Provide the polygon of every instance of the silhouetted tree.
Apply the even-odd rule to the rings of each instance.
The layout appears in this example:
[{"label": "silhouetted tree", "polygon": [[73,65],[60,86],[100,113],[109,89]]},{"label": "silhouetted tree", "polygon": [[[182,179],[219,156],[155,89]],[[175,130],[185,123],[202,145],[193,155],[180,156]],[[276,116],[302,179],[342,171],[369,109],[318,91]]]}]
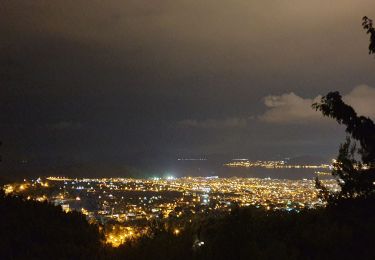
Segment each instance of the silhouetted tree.
[{"label": "silhouetted tree", "polygon": [[331,195],[328,189],[322,183],[317,176],[315,179],[315,186],[318,191],[319,191],[318,196],[321,199],[325,201],[329,201]]},{"label": "silhouetted tree", "polygon": [[375,189],[375,125],[370,118],[362,116],[358,116],[352,107],[344,103],[339,92],[330,92],[321,99],[320,103],[313,104],[313,108],[322,112],[324,116],[330,117],[336,120],[340,124],[345,125],[348,135],[345,143],[340,146],[339,152],[332,174],[338,177],[338,182],[341,187],[341,191],[338,195],[339,198],[348,198],[367,197],[375,194]]},{"label": "silhouetted tree", "polygon": [[370,41],[369,50],[369,54],[371,54],[375,53],[375,29],[373,26],[373,21],[366,16],[365,15],[362,19],[363,22],[362,23],[363,28],[365,29],[367,34],[370,34]]},{"label": "silhouetted tree", "polygon": [[[230,213],[221,216],[209,215],[196,219],[192,223],[186,225],[180,235],[176,236],[166,230],[153,237],[144,237],[132,244],[125,245],[117,249],[111,259],[176,259],[180,260],[187,259],[301,259],[374,259],[373,242],[373,235],[375,231],[374,210],[368,210],[359,203],[352,204],[348,203],[350,207],[337,206],[310,210],[305,209],[300,212],[270,211],[254,207],[242,208],[234,207]],[[199,246],[195,243],[200,241],[205,243]]]},{"label": "silhouetted tree", "polygon": [[103,235],[99,230],[97,225],[90,224],[86,221],[85,216],[78,212],[74,212],[66,213],[62,211],[60,206],[54,206],[49,203],[43,203],[25,199],[19,196],[7,195],[1,189],[0,194],[0,241],[1,259],[97,259],[100,254],[104,254],[103,239]]}]

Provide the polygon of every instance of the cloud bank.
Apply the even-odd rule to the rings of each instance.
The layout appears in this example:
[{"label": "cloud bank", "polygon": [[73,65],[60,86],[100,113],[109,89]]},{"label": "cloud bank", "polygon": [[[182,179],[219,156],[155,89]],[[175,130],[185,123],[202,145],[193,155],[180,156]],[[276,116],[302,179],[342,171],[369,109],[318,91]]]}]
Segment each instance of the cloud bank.
[{"label": "cloud bank", "polygon": [[[258,117],[259,120],[269,123],[301,123],[324,120],[320,112],[318,112],[311,108],[311,105],[316,102],[320,101],[322,96],[320,95],[314,98],[304,98],[299,96],[292,92],[277,96],[273,95],[267,96],[264,99],[264,103],[267,109],[263,114]],[[375,89],[366,85],[361,85],[356,87],[349,93],[343,96],[343,100],[354,108],[358,114],[369,117],[373,119],[375,118]]]},{"label": "cloud bank", "polygon": [[369,117],[373,119],[374,121],[375,117],[375,88],[370,87],[366,85],[361,85],[356,87],[349,93],[350,94],[344,96],[343,99],[346,103],[350,104],[356,111],[358,115],[361,115]]}]

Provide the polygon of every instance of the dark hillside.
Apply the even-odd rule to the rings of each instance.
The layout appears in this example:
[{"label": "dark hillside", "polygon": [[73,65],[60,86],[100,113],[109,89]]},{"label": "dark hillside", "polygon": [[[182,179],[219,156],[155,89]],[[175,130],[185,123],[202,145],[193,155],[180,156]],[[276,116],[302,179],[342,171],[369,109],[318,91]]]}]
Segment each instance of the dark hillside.
[{"label": "dark hillside", "polygon": [[56,207],[51,204],[25,200],[21,198],[1,195],[0,202],[0,246],[2,257],[6,258],[17,259],[34,258],[57,259],[61,258],[68,259],[81,258],[92,259],[96,257],[101,249],[101,236],[96,225],[90,225],[82,215],[76,212],[68,213],[63,212],[60,207]]}]

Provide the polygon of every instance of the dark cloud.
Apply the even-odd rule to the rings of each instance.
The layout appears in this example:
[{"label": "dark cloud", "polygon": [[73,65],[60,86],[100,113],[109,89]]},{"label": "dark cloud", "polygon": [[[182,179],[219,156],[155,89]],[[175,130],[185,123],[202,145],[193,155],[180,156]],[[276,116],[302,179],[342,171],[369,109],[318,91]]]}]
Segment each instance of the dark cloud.
[{"label": "dark cloud", "polygon": [[247,120],[243,118],[227,118],[222,120],[212,119],[200,120],[202,121],[193,120],[189,119],[178,122],[178,125],[184,127],[205,128],[235,128],[239,127],[241,128],[246,126],[247,124]]},{"label": "dark cloud", "polygon": [[73,130],[80,129],[82,126],[82,124],[78,122],[65,121],[61,121],[56,123],[47,125],[48,128],[55,130]]}]

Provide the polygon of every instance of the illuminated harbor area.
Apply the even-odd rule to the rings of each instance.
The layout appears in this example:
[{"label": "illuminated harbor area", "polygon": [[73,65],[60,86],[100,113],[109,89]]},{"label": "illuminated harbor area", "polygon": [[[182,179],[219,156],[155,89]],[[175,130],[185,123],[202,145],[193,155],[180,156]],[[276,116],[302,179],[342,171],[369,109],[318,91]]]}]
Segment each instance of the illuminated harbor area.
[{"label": "illuminated harbor area", "polygon": [[[102,224],[106,230],[106,240],[116,247],[128,239],[137,237],[145,233],[152,225],[169,222],[174,226],[176,235],[180,232],[180,228],[185,223],[200,215],[217,214],[224,214],[230,211],[235,206],[243,207],[250,206],[260,207],[269,210],[299,211],[304,208],[313,208],[325,206],[325,202],[319,198],[314,180],[295,180],[260,178],[221,178],[214,176],[210,177],[161,178],[143,179],[117,178],[74,179],[59,177],[40,178],[33,180],[25,180],[21,183],[5,184],[4,191],[9,194],[21,195],[29,200],[46,201],[59,205],[67,212],[74,210],[83,213],[89,221]],[[338,189],[336,180],[323,180],[325,185],[334,191]]]},{"label": "illuminated harbor area", "polygon": [[[281,168],[288,169],[330,169],[330,171],[333,167],[332,164],[291,164],[286,161],[282,160],[274,161],[260,161],[262,160],[255,161],[251,161],[247,159],[233,159],[232,161],[224,164],[224,166],[229,167],[240,167],[247,168],[258,167],[272,169],[283,169]],[[332,163],[336,162],[332,159]]]}]

